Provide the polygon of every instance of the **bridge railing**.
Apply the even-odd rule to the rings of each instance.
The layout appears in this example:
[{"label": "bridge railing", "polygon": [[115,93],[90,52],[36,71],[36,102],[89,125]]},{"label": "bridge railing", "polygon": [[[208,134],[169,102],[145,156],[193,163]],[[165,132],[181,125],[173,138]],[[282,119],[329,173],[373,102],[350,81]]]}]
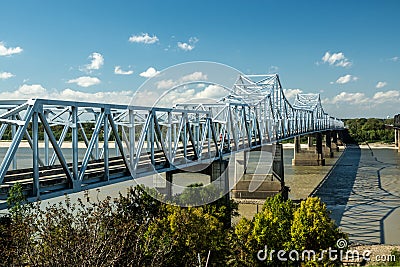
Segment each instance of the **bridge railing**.
[{"label": "bridge railing", "polygon": [[[312,95],[298,96],[298,102],[292,105],[287,101],[277,75],[268,75],[253,83],[250,76],[239,78],[234,98],[242,101],[230,101],[230,97],[213,104],[200,103],[178,104],[172,108],[147,107],[53,100],[35,99],[24,101],[0,101],[0,140],[8,134],[11,139],[0,164],[0,185],[11,184],[15,179],[11,175],[27,178],[32,185],[33,194],[39,196],[41,191],[45,190],[40,179],[46,176],[45,171],[53,166],[59,166],[68,188],[79,190],[90,181],[102,181],[107,182],[116,177],[126,176],[140,177],[157,172],[176,169],[213,161],[228,154],[255,148],[295,136],[320,131],[343,128],[343,122],[324,113],[319,97]],[[29,152],[23,154],[32,155],[23,167],[18,165],[19,149],[22,149],[22,143],[26,144]],[[26,176],[10,171],[28,167]],[[53,179],[48,176],[47,181]]]}]

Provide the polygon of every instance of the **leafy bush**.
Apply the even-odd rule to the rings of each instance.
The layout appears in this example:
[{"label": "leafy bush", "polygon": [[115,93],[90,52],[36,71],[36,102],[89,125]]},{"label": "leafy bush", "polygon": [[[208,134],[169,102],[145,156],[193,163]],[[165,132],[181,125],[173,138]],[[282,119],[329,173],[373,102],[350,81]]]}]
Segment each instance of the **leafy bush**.
[{"label": "leafy bush", "polygon": [[[44,207],[40,203],[32,204],[22,204],[24,200],[20,189],[17,185],[13,190],[9,200],[14,207],[9,216],[0,218],[0,266],[181,266],[204,266],[209,256],[209,266],[279,266],[283,264],[275,256],[265,261],[260,261],[256,254],[266,246],[271,250],[308,249],[322,250],[335,245],[336,239],[343,236],[329,218],[325,205],[316,198],[307,199],[297,206],[290,201],[284,201],[280,195],[267,199],[261,211],[251,220],[242,218],[235,227],[225,224],[236,212],[238,204],[221,199],[201,207],[182,207],[164,204],[156,200],[140,187],[131,188],[126,195],[113,200],[108,198],[100,202],[91,202],[89,198],[72,203],[68,197],[62,202]],[[207,197],[206,192],[194,192],[198,195]],[[287,266],[298,262],[283,262]],[[190,196],[190,192],[185,192],[184,199]]]}]

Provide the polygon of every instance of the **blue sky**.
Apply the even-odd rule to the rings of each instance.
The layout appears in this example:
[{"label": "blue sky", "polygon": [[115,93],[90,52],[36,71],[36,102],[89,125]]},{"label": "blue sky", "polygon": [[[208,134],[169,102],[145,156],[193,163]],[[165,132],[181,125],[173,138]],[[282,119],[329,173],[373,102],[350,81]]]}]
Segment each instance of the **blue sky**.
[{"label": "blue sky", "polygon": [[145,73],[150,67],[157,71],[179,63],[200,60],[219,62],[233,67],[247,74],[278,73],[290,100],[296,92],[311,93],[321,93],[325,109],[329,114],[341,117],[385,117],[400,113],[400,34],[399,1],[240,1],[61,1],[7,1],[1,0],[0,5],[0,99],[37,97],[76,98],[81,100],[121,102],[128,97],[146,80]]}]

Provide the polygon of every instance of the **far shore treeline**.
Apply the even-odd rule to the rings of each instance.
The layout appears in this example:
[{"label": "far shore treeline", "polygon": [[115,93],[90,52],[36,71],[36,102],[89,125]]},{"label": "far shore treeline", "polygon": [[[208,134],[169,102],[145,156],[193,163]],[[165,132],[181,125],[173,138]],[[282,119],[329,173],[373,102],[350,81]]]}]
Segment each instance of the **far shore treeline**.
[{"label": "far shore treeline", "polygon": [[353,119],[344,119],[345,127],[348,128],[350,134],[358,143],[367,142],[373,143],[371,142],[394,143],[394,130],[388,126],[393,124],[393,118],[388,119],[368,118],[369,119],[363,118],[357,118]]}]

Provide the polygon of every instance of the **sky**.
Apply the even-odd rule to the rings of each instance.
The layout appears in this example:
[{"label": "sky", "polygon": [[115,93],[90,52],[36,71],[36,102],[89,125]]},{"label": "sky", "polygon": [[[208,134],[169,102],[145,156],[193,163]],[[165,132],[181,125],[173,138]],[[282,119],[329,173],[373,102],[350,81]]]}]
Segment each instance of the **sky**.
[{"label": "sky", "polygon": [[36,97],[119,103],[125,103],[147,79],[166,68],[181,63],[195,61],[210,61],[228,65],[246,74],[267,74],[278,73],[289,100],[293,101],[295,93],[320,93],[325,111],[331,115],[341,118],[366,117],[389,118],[400,112],[400,15],[400,0],[375,0],[279,1],[147,1],[41,0],[0,0],[0,99],[27,99]]}]

